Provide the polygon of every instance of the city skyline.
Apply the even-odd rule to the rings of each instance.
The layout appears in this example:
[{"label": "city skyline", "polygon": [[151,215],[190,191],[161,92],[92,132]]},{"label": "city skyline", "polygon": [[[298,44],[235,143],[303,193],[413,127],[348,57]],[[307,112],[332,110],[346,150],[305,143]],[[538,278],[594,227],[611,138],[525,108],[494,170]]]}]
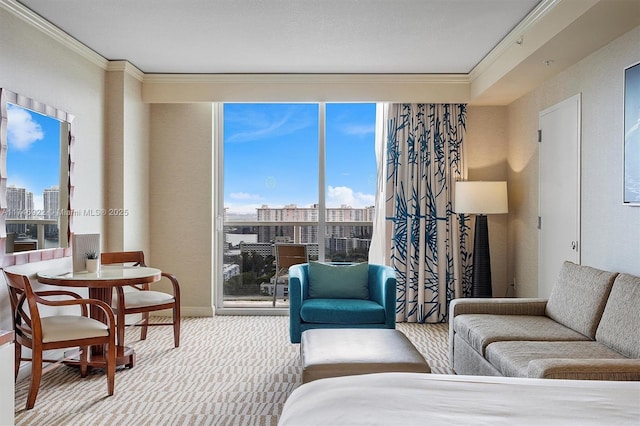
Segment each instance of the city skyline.
[{"label": "city skyline", "polygon": [[42,203],[42,207],[36,207],[34,201],[35,194],[26,188],[17,186],[12,184],[7,186],[7,208],[5,213],[8,218],[35,217],[53,218],[59,216],[59,186],[53,185],[49,188],[45,188],[41,195]]},{"label": "city skyline", "polygon": [[[241,215],[256,216],[256,209],[264,205],[276,208],[292,204],[302,207],[309,207],[318,203],[318,104],[224,104],[224,205],[231,216]],[[356,208],[371,206],[375,204],[376,168],[374,144],[375,138],[375,103],[342,104],[326,104],[325,193],[326,207],[338,207],[346,205]]]},{"label": "city skyline", "polygon": [[8,120],[7,125],[7,142],[8,146],[7,155],[7,185],[25,189],[33,194],[33,208],[38,211],[44,208],[43,194],[45,190],[55,186],[59,186],[60,172],[60,122],[55,119],[13,104],[9,103],[7,107]]}]

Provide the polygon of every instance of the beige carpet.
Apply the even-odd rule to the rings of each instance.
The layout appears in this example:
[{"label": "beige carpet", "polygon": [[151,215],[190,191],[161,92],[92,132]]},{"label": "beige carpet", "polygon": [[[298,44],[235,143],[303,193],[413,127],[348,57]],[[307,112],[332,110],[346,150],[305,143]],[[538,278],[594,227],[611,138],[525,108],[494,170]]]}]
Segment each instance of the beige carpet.
[{"label": "beige carpet", "polygon": [[[170,327],[151,327],[147,341],[140,341],[138,328],[127,332],[127,344],[136,349],[137,363],[133,369],[121,369],[117,370],[115,396],[107,397],[106,377],[99,369],[83,380],[75,368],[62,366],[44,375],[34,410],[24,410],[29,383],[27,379],[16,384],[16,425],[271,425],[275,425],[287,396],[300,384],[299,345],[290,344],[288,336],[288,317],[268,316],[219,316],[211,318],[187,318],[183,320],[180,348],[174,349]],[[397,328],[405,333],[426,358],[435,373],[449,374],[447,324],[424,325],[400,323]]]}]

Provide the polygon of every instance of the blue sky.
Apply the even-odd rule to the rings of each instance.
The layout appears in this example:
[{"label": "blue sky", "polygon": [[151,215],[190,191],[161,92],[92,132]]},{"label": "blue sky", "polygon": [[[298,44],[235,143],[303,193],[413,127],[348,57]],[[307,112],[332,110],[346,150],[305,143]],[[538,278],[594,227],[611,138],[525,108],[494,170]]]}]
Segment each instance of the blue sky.
[{"label": "blue sky", "polygon": [[[224,104],[224,202],[230,213],[255,214],[255,208],[265,204],[271,207],[281,207],[287,204],[296,204],[302,208],[318,202],[318,104]],[[376,179],[376,170],[374,144],[375,126],[375,104],[334,104],[326,104],[326,201],[328,207],[338,207],[344,204],[354,207],[363,207],[373,205]]]},{"label": "blue sky", "polygon": [[33,193],[35,210],[43,207],[42,196],[43,190],[59,183],[60,129],[60,121],[14,105],[9,104],[7,111],[8,116],[7,131],[8,150],[7,155],[7,165],[8,185],[13,185],[25,188]]}]

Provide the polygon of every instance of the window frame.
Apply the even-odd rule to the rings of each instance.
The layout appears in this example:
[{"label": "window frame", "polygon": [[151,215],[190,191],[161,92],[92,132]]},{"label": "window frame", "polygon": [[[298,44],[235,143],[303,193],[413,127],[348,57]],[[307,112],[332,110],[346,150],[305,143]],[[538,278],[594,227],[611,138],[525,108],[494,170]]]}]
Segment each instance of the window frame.
[{"label": "window frame", "polygon": [[[242,314],[259,315],[264,314],[271,315],[288,314],[288,308],[236,308],[224,307],[223,269],[224,261],[224,186],[224,105],[228,103],[303,103],[314,104],[318,106],[318,218],[317,222],[318,232],[318,239],[324,241],[324,236],[327,230],[326,219],[326,125],[326,105],[334,102],[325,101],[321,102],[277,101],[270,102],[258,101],[239,101],[235,102],[214,102],[212,110],[212,133],[213,137],[212,162],[216,170],[212,175],[214,181],[212,187],[212,195],[214,216],[213,249],[213,289],[214,301],[213,305],[216,312],[224,314]],[[326,253],[325,244],[318,243],[318,260],[324,261]],[[376,103],[364,101],[354,101],[348,102],[336,101],[336,103]]]}]

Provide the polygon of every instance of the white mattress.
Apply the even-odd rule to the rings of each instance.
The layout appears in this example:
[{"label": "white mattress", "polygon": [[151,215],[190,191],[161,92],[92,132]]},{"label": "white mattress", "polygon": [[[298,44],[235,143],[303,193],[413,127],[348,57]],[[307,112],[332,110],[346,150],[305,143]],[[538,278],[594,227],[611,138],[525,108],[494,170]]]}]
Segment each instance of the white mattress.
[{"label": "white mattress", "polygon": [[581,425],[640,425],[640,382],[587,381],[444,375],[417,373],[381,373],[322,379],[305,384],[294,390],[286,402],[279,422],[279,426],[304,425],[397,425],[446,426],[461,425]]}]

